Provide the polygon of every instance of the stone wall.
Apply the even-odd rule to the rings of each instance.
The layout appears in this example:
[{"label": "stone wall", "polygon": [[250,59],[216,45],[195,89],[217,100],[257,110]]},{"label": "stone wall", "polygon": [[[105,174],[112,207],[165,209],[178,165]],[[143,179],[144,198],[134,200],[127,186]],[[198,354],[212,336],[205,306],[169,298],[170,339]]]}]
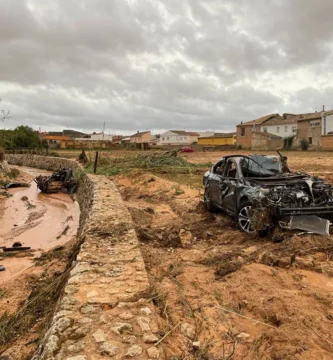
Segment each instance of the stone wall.
[{"label": "stone wall", "polygon": [[[50,327],[46,334],[38,351],[32,359],[37,360],[94,360],[111,358],[118,359],[128,358],[139,359],[164,359],[162,347],[153,345],[159,342],[157,317],[151,302],[145,299],[149,293],[149,283],[139,244],[130,215],[114,183],[106,177],[102,176],[85,175],[81,182],[77,195],[81,210],[80,226],[78,240],[82,243],[76,262],[71,270],[68,282],[60,299]],[[60,166],[76,166],[72,160],[26,155],[11,155],[6,157],[10,163],[51,169],[51,163],[56,169]]]}]

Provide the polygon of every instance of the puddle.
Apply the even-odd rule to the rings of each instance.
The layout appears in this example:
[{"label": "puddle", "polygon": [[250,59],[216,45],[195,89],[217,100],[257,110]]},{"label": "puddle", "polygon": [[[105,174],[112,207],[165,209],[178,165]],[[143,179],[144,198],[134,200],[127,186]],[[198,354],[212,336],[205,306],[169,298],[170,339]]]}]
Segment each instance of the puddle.
[{"label": "puddle", "polygon": [[[17,188],[8,190],[13,196],[7,199],[4,204],[4,210],[0,220],[0,246],[11,247],[14,242],[20,242],[24,246],[30,247],[36,251],[33,255],[38,256],[41,250],[46,251],[56,246],[64,244],[76,235],[79,222],[80,211],[78,203],[73,201],[70,195],[61,193],[55,194],[42,194],[37,188],[35,183],[32,179],[30,188]],[[7,270],[0,273],[0,283],[9,279],[23,272],[33,264],[31,259],[27,258],[7,258],[0,262]],[[24,167],[19,167],[20,171],[26,173],[31,178],[41,174],[46,175],[52,173],[41,170]]]}]

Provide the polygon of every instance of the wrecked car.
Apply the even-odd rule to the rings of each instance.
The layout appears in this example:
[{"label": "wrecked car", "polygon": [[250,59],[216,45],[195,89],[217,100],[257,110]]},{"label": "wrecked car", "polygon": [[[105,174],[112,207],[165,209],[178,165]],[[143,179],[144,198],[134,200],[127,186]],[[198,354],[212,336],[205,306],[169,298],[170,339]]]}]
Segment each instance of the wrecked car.
[{"label": "wrecked car", "polygon": [[333,215],[333,194],[331,185],[320,178],[303,173],[292,173],[287,166],[287,157],[279,156],[253,155],[232,155],[224,157],[213,166],[203,177],[204,193],[204,203],[207,210],[221,209],[234,217],[240,230],[248,233],[265,229],[277,225],[286,229],[296,229],[321,234],[329,235],[329,228]]},{"label": "wrecked car", "polygon": [[72,193],[76,191],[76,182],[73,177],[73,173],[71,168],[62,168],[55,172],[50,176],[43,176],[41,175],[35,178],[34,180],[37,185],[38,189],[39,189],[44,193],[56,193],[62,191],[68,192]]}]

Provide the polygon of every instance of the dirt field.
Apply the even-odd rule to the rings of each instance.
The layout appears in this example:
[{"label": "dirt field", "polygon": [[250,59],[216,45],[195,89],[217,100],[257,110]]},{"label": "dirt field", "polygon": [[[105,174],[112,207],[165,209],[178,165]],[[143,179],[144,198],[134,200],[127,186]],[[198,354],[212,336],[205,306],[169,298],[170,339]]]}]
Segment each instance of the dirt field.
[{"label": "dirt field", "polygon": [[[232,218],[221,213],[211,215],[205,211],[202,202],[201,174],[195,173],[190,174],[156,173],[143,169],[127,171],[114,177],[133,217],[142,246],[142,251],[151,281],[151,291],[147,295],[155,304],[160,315],[161,336],[167,335],[163,341],[168,358],[173,360],[188,359],[272,359],[279,360],[304,359],[308,360],[333,359],[333,240],[329,237],[310,235],[298,236],[294,233],[277,231],[268,238],[258,238],[238,232]],[[294,170],[306,170],[323,176],[332,182],[331,169],[333,158],[330,153],[288,152],[290,167]],[[197,163],[214,162],[224,154],[214,153],[184,154],[189,161]]]}]

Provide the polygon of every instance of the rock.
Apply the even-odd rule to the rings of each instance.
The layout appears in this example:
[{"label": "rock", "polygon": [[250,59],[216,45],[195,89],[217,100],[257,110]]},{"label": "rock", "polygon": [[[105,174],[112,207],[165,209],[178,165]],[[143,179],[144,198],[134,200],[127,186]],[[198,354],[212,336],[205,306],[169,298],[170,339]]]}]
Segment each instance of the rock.
[{"label": "rock", "polygon": [[81,324],[82,325],[87,325],[92,323],[92,319],[88,318],[89,317],[86,317],[82,318],[78,320],[77,319],[77,323]]},{"label": "rock", "polygon": [[298,267],[306,269],[312,269],[314,267],[314,263],[313,259],[309,258],[305,258],[299,257],[297,256],[295,260],[295,265]]},{"label": "rock", "polygon": [[139,312],[140,310],[140,314],[141,313],[145,315],[150,315],[152,312],[150,308],[148,307],[142,307],[144,308],[140,308]]},{"label": "rock", "polygon": [[70,339],[74,339],[74,340],[82,338],[86,336],[90,331],[90,329],[86,327],[80,327],[76,329],[71,333],[70,338]]},{"label": "rock", "polygon": [[196,334],[196,330],[194,326],[188,323],[182,323],[180,327],[180,331],[183,335],[192,340],[195,338]]},{"label": "rock", "polygon": [[80,309],[82,310],[80,310],[82,314],[86,314],[96,312],[95,306],[94,308],[92,305],[85,305]]},{"label": "rock", "polygon": [[160,339],[152,333],[151,332],[149,333],[145,333],[143,336],[143,341],[146,343],[154,343],[158,341]]},{"label": "rock", "polygon": [[105,335],[103,330],[102,329],[98,329],[95,333],[92,334],[94,335],[92,335],[97,343],[100,343],[105,342]]},{"label": "rock", "polygon": [[116,355],[119,351],[119,347],[113,344],[106,342],[105,342],[100,346],[99,351],[100,349],[101,354],[105,354],[111,356],[112,356]]},{"label": "rock", "polygon": [[132,331],[132,325],[128,323],[116,323],[111,329],[113,333],[118,334],[116,335],[121,335],[123,331]]},{"label": "rock", "polygon": [[200,349],[200,344],[201,346],[200,341],[196,341],[192,342],[192,344],[193,348],[197,350]]},{"label": "rock", "polygon": [[182,228],[179,232],[179,236],[182,246],[183,247],[187,247],[191,245],[192,241],[192,234],[189,230],[183,229]]},{"label": "rock", "polygon": [[209,237],[213,237],[213,233],[209,231],[205,231],[207,232],[205,233],[207,238]]},{"label": "rock", "polygon": [[239,334],[235,337],[240,340],[245,340],[249,338],[251,336],[248,334],[243,332],[244,333],[242,333]]},{"label": "rock", "polygon": [[77,355],[79,356],[69,357],[65,359],[67,360],[88,360],[87,356],[83,355]]},{"label": "rock", "polygon": [[104,324],[108,324],[112,321],[112,317],[111,315],[103,314],[100,317],[99,322],[100,320],[100,323]]},{"label": "rock", "polygon": [[154,359],[158,359],[160,354],[158,349],[155,347],[150,347],[149,349],[148,347],[147,353],[150,358]]},{"label": "rock", "polygon": [[59,337],[55,335],[51,335],[48,340],[45,346],[45,354],[51,358],[52,358],[53,354],[55,354],[60,348],[60,341]]},{"label": "rock", "polygon": [[76,353],[81,352],[84,348],[84,344],[82,342],[78,342],[72,345],[68,346],[68,352],[72,353]]},{"label": "rock", "polygon": [[132,335],[128,335],[130,336],[125,336],[122,338],[122,342],[124,343],[133,344],[135,343],[137,339],[136,336]]},{"label": "rock", "polygon": [[143,351],[141,347],[137,345],[134,345],[130,347],[127,351],[125,355],[127,357],[134,357],[140,355],[142,352]]},{"label": "rock", "polygon": [[124,312],[120,314],[119,313],[119,317],[123,320],[128,320],[133,318],[133,314],[129,312]]},{"label": "rock", "polygon": [[150,326],[150,319],[147,317],[138,317],[137,320],[137,322],[143,332],[147,332],[151,331]]},{"label": "rock", "polygon": [[279,267],[286,268],[290,266],[292,262],[291,257],[290,257],[286,256],[288,257],[283,257],[279,259],[278,264]]},{"label": "rock", "polygon": [[74,320],[70,318],[63,317],[63,318],[58,319],[54,325],[53,326],[53,331],[58,333],[61,334],[68,328],[72,326],[74,322]]}]

